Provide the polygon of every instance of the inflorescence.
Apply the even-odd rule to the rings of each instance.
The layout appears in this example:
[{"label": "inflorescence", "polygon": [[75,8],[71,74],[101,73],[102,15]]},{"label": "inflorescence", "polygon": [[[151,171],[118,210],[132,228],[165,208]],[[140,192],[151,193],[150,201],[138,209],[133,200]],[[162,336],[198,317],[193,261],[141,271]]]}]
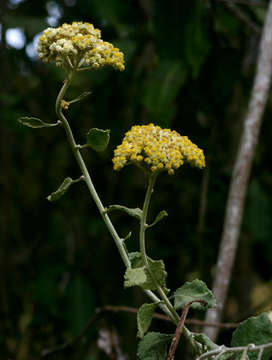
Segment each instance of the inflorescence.
[{"label": "inflorescence", "polygon": [[114,47],[111,43],[103,41],[101,38],[101,32],[99,29],[95,29],[93,25],[89,23],[77,22],[73,22],[71,25],[66,23],[57,28],[47,28],[39,39],[37,51],[40,59],[45,63],[56,62],[56,65],[62,67],[70,66],[78,68],[85,65],[93,69],[98,69],[106,65],[109,65],[116,69],[121,71],[124,70],[124,55],[119,49]]},{"label": "inflorescence", "polygon": [[187,136],[182,136],[178,133],[169,129],[163,129],[160,127],[153,124],[148,124],[150,125],[134,126],[126,133],[121,145],[117,146],[114,152],[113,162],[114,166],[114,170],[119,170],[129,164],[135,164],[152,172],[168,171],[168,174],[172,175],[176,169],[183,165],[184,162],[187,162],[194,166],[201,168],[205,167],[205,158],[202,150],[190,141]]}]

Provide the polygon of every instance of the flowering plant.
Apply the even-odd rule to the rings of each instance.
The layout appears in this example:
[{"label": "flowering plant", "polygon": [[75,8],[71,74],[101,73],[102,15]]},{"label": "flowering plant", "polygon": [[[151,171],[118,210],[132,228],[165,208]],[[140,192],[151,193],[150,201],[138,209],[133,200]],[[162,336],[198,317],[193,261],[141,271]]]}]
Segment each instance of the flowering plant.
[{"label": "flowering plant", "polygon": [[[137,314],[138,335],[141,339],[138,349],[138,356],[140,360],[174,358],[181,334],[185,336],[199,360],[209,358],[226,359],[243,352],[242,359],[246,359],[247,353],[250,359],[255,359],[258,351],[258,359],[268,359],[271,353],[272,344],[264,345],[272,336],[272,324],[267,314],[263,314],[257,318],[252,318],[241,324],[233,335],[232,348],[221,347],[211,341],[206,335],[192,332],[184,324],[189,308],[201,310],[215,307],[216,303],[214,295],[200,279],[186,283],[173,292],[167,288],[164,261],[151,259],[146,252],[146,230],[154,226],[167,215],[165,210],[160,211],[152,223],[146,223],[152,194],[157,176],[163,172],[173,175],[185,162],[201,169],[205,167],[205,158],[203,152],[185,136],[169,129],[163,129],[153,124],[133,126],[125,135],[123,141],[114,151],[113,168],[117,171],[129,164],[137,165],[145,173],[148,180],[147,188],[142,208],[130,208],[120,205],[103,206],[92,181],[86,164],[81,153],[82,148],[91,148],[96,151],[102,151],[108,146],[110,131],[93,128],[88,131],[85,145],[78,145],[64,112],[70,105],[83,99],[89,93],[84,93],[74,100],[65,99],[66,93],[76,73],[81,71],[98,69],[105,66],[110,66],[119,71],[125,70],[123,53],[111,44],[102,40],[100,30],[94,28],[93,24],[78,22],[70,24],[64,24],[58,28],[47,28],[39,39],[38,54],[41,60],[46,63],[54,62],[66,72],[66,78],[56,100],[57,123],[46,123],[35,117],[23,117],[19,119],[22,124],[34,128],[50,127],[61,125],[65,130],[67,139],[81,172],[79,179],[66,178],[58,189],[47,197],[49,201],[55,201],[65,194],[71,185],[80,181],[84,181],[117,247],[125,266],[124,287],[140,286],[151,301],[142,305]],[[110,220],[109,213],[118,210],[136,218],[140,225],[138,250],[128,253],[125,243],[131,236],[131,232],[124,238],[120,237],[115,227]],[[176,326],[175,334],[161,334],[157,332],[148,332],[154,312],[158,306]],[[171,345],[167,354],[168,345],[171,341]],[[177,312],[182,309],[181,317]],[[250,337],[247,330],[250,326]]]}]

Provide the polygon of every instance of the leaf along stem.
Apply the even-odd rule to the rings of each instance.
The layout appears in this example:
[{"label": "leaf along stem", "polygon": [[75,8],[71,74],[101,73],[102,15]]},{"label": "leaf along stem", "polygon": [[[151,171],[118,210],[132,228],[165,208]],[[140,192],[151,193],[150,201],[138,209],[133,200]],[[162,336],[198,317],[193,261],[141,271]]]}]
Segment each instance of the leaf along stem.
[{"label": "leaf along stem", "polygon": [[131,267],[130,261],[122,243],[122,241],[116,231],[109,217],[105,211],[105,209],[96,191],[84,161],[82,157],[79,149],[76,143],[70,126],[67,120],[62,111],[61,102],[66,92],[70,85],[75,74],[75,70],[71,70],[62,87],[58,95],[56,102],[56,112],[58,117],[61,121],[64,128],[66,132],[68,143],[70,144],[72,151],[84,177],[84,179],[93,199],[94,200],[101,215],[107,227],[113,238],[121,256],[124,263],[127,267]]},{"label": "leaf along stem", "polygon": [[[61,122],[65,130],[68,142],[71,148],[75,158],[82,172],[84,180],[95,203],[108,229],[114,240],[124,264],[128,269],[132,266],[122,240],[115,229],[96,191],[87,168],[80,152],[80,148],[76,143],[69,123],[62,111],[61,103],[72,81],[74,76],[79,69],[75,65],[69,72],[57,97],[55,107],[57,116]],[[153,187],[157,176],[154,174],[150,179],[145,199],[140,231],[140,250],[143,256],[144,261],[148,270],[148,265],[145,247],[145,231],[148,226],[146,223],[146,219]],[[161,297],[161,299],[156,296],[151,290],[144,290],[147,296],[154,302],[159,302],[159,307],[163,310],[165,314],[171,318],[173,322],[177,325],[179,321],[179,316],[171,303],[162,288],[158,285],[157,289],[158,293]],[[195,350],[197,354],[200,352],[200,344],[194,340],[192,333],[184,326],[183,331],[185,336]]]},{"label": "leaf along stem", "polygon": [[[77,70],[76,68],[70,70],[58,95],[56,102],[56,113],[62,124],[65,130],[67,137],[68,142],[71,148],[77,162],[82,172],[84,179],[89,190],[108,229],[114,240],[119,252],[122,259],[124,263],[127,268],[131,267],[130,259],[129,258],[126,249],[122,240],[119,236],[108,215],[95,189],[91,179],[90,175],[83,159],[80,152],[80,147],[76,144],[71,128],[67,119],[62,111],[61,102],[72,81],[75,74],[76,74]],[[175,319],[167,307],[162,303],[160,303],[159,306],[165,314],[171,318],[174,323],[176,323]],[[149,290],[143,290],[146,294],[152,301],[157,302],[161,300],[151,291]]]},{"label": "leaf along stem", "polygon": [[[171,315],[171,317],[176,325],[180,322],[180,318],[178,314],[169,300],[167,296],[160,285],[158,284],[156,279],[150,269],[147,257],[145,243],[145,232],[148,227],[147,222],[147,216],[154,185],[158,174],[152,174],[149,178],[148,185],[143,206],[142,216],[140,223],[140,250],[145,266],[151,277],[153,281],[156,286],[156,289],[161,299],[157,298],[157,301],[162,301],[167,308]],[[200,347],[193,337],[191,332],[184,325],[183,327],[184,335],[189,341],[192,346],[197,353],[201,352],[200,351]]]}]

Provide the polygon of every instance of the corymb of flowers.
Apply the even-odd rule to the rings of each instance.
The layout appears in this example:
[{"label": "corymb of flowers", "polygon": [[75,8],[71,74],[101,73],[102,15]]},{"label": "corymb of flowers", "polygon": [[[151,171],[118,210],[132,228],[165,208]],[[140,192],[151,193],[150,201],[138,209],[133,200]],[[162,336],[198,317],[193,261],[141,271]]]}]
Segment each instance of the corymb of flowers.
[{"label": "corymb of flowers", "polygon": [[74,22],[71,24],[64,24],[57,28],[47,28],[43,33],[39,39],[37,51],[40,59],[44,62],[47,63],[55,62],[57,66],[64,67],[69,66],[75,68],[79,68],[85,66],[92,69],[98,69],[104,66],[109,65],[118,70],[123,71],[124,69],[124,55],[118,48],[114,47],[111,43],[103,41],[101,38],[101,33],[99,29],[95,29],[93,25],[89,23],[78,22]]},{"label": "corymb of flowers", "polygon": [[171,175],[186,162],[199,168],[205,167],[205,158],[202,150],[189,140],[187,136],[181,136],[178,132],[168,129],[164,129],[151,123],[150,125],[134,126],[126,133],[121,145],[117,146],[114,152],[113,162],[114,166],[114,170],[119,170],[129,164],[135,164],[153,173],[157,172],[166,171]]}]

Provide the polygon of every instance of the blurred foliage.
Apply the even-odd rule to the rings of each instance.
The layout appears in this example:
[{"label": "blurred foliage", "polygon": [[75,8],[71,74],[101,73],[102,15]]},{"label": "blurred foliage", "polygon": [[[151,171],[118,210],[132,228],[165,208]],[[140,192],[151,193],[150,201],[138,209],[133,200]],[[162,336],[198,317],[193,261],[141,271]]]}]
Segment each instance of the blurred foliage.
[{"label": "blurred foliage", "polygon": [[[0,5],[1,42],[0,71],[0,159],[1,163],[0,184],[0,359],[30,360],[38,358],[41,350],[67,341],[79,333],[97,308],[109,304],[139,307],[146,298],[140,290],[123,288],[123,268],[118,252],[82,182],[74,185],[64,197],[54,204],[45,200],[67,176],[77,179],[80,175],[61,128],[31,130],[17,123],[16,119],[22,116],[35,116],[46,122],[55,122],[54,102],[63,79],[63,73],[52,65],[45,65],[29,55],[34,37],[51,24],[76,21],[88,21],[101,29],[103,39],[115,43],[126,55],[126,72],[118,73],[107,69],[78,75],[69,93],[71,99],[84,91],[93,91],[89,97],[70,108],[69,115],[78,143],[84,143],[85,135],[92,126],[111,130],[111,140],[107,151],[98,154],[84,149],[84,156],[105,206],[118,203],[131,207],[142,206],[146,182],[138,169],[128,167],[118,174],[113,172],[111,163],[112,151],[121,141],[123,133],[134,124],[154,123],[177,130],[205,150],[208,166],[203,172],[186,166],[173,177],[160,176],[153,198],[151,219],[164,208],[170,216],[150,230],[146,249],[152,258],[164,258],[168,272],[168,286],[173,291],[187,280],[199,277],[210,287],[220,239],[230,175],[253,78],[259,38],[229,12],[220,1],[214,8],[208,1],[101,0],[9,1],[1,0]],[[225,320],[235,321],[249,315],[259,301],[249,295],[260,284],[271,290],[272,247],[271,200],[272,175],[269,167],[272,102],[269,98],[252,172],[252,180],[249,187],[241,241],[229,303],[226,309]],[[111,358],[97,346],[102,328],[117,336],[120,349],[131,359],[136,359],[136,319],[132,314],[102,314],[73,348],[56,354],[51,358],[93,360]],[[137,221],[115,212],[111,217],[122,237],[132,230],[132,237],[126,242],[130,251],[137,249]],[[26,37],[22,49],[15,49],[6,39],[7,30],[19,27]],[[265,10],[241,6],[251,19],[262,26]],[[155,320],[154,331],[173,332],[173,326]],[[261,310],[271,308],[272,302],[266,300]],[[229,332],[224,332],[221,340],[230,338]],[[207,205],[200,211],[202,202]]]}]

